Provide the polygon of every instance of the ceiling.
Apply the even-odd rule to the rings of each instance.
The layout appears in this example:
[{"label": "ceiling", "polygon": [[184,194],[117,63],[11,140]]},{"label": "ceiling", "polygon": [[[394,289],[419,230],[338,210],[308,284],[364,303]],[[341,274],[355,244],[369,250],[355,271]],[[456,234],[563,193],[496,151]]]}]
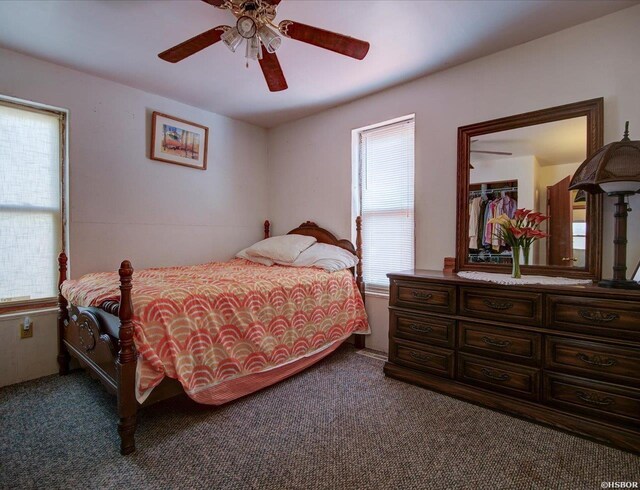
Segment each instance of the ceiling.
[{"label": "ceiling", "polygon": [[472,161],[489,161],[526,156],[535,156],[540,166],[547,166],[574,163],[582,163],[586,157],[587,137],[587,118],[585,116],[570,119],[531,126],[475,137],[471,149],[475,150],[509,152],[514,155],[496,155],[472,153]]},{"label": "ceiling", "polygon": [[269,92],[258,64],[254,62],[246,68],[243,53],[231,53],[222,43],[212,46],[175,65],[159,60],[157,53],[215,26],[234,23],[232,14],[197,0],[154,1],[150,0],[104,0],[38,1],[0,0],[0,46],[60,64],[208,110],[265,127],[272,127],[454,65],[511,47],[636,4],[639,0],[530,0],[526,1],[482,0],[461,1],[349,0],[282,0],[276,20],[290,19],[370,41],[371,48],[367,57],[359,61],[286,38],[277,53],[290,89],[276,93]]}]

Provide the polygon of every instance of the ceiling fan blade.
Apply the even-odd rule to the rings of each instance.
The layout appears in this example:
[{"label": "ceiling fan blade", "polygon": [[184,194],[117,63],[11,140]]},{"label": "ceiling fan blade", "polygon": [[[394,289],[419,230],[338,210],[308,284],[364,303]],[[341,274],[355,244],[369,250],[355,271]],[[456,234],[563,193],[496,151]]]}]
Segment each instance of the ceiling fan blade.
[{"label": "ceiling fan blade", "polygon": [[474,150],[470,150],[471,153],[480,153],[485,154],[500,155],[504,155],[509,156],[514,154],[510,152],[486,151]]},{"label": "ceiling fan blade", "polygon": [[285,90],[289,87],[288,86],[280,65],[279,61],[275,53],[269,53],[262,45],[262,57],[259,61],[260,66],[270,91],[275,92]]},{"label": "ceiling fan blade", "polygon": [[226,0],[201,0],[204,2],[215,7],[220,8],[228,8],[228,1]]},{"label": "ceiling fan blade", "polygon": [[367,55],[370,46],[369,43],[358,39],[289,20],[285,20],[279,23],[279,30],[284,36],[338,53],[350,57],[361,60]]},{"label": "ceiling fan blade", "polygon": [[200,34],[177,45],[157,55],[162,59],[169,62],[174,63],[178,62],[220,41],[221,35],[231,27],[228,26],[218,26],[210,30]]}]

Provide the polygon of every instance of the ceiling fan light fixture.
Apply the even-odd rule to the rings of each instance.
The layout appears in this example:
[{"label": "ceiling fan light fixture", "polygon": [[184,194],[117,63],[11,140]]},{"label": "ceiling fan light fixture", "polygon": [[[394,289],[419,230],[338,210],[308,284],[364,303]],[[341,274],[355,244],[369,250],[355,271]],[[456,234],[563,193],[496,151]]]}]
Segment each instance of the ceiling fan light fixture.
[{"label": "ceiling fan light fixture", "polygon": [[266,25],[262,25],[258,31],[258,35],[266,49],[269,53],[273,53],[281,46],[282,39],[274,30],[270,28]]},{"label": "ceiling fan light fixture", "polygon": [[235,52],[242,42],[243,38],[239,33],[236,27],[226,30],[220,37],[220,38],[230,51]]},{"label": "ceiling fan light fixture", "polygon": [[239,33],[243,38],[248,39],[254,37],[257,31],[257,27],[254,19],[248,16],[242,16],[237,19],[236,28]]},{"label": "ceiling fan light fixture", "polygon": [[235,53],[246,38],[247,44],[245,53],[247,69],[251,60],[258,60],[263,75],[271,92],[286,90],[288,86],[276,53],[282,43],[282,38],[286,37],[356,59],[361,60],[366,56],[370,46],[368,42],[319,28],[289,20],[283,20],[278,25],[274,24],[280,0],[201,0],[214,7],[229,10],[235,19],[235,26],[221,25],[197,35],[160,53],[159,58],[167,62],[176,63],[205,49],[219,42],[224,43],[230,51]]},{"label": "ceiling fan light fixture", "polygon": [[262,59],[262,55],[261,44],[260,40],[257,35],[247,40],[246,51],[245,58],[253,60],[258,60]]}]

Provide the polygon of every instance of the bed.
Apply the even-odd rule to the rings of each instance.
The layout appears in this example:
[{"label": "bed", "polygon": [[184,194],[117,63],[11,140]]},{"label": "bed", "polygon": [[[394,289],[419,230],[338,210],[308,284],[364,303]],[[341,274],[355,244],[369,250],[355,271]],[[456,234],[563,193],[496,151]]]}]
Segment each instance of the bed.
[{"label": "bed", "polygon": [[[117,273],[94,273],[75,280],[67,280],[67,256],[62,252],[59,257],[59,374],[67,374],[72,356],[117,397],[118,427],[121,455],[134,452],[137,412],[140,407],[184,392],[198,403],[219,405],[264,388],[295,374],[326,357],[354,333],[369,333],[365,311],[361,259],[354,269],[329,273],[317,268],[260,265],[240,258],[195,266],[147,269],[134,273],[131,263],[125,259]],[[312,236],[320,243],[338,246],[362,258],[361,221],[359,217],[356,221],[356,247],[348,240],[340,240],[327,230],[311,222],[304,223],[287,234]],[[355,335],[356,348],[364,348],[364,337]],[[270,223],[265,221],[265,238],[270,237]]]}]

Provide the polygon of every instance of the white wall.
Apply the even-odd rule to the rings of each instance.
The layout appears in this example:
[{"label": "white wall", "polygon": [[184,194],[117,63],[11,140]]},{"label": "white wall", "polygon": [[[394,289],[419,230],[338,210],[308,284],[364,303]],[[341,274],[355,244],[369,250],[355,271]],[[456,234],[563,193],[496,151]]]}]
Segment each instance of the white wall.
[{"label": "white wall", "polygon": [[517,180],[518,184],[517,203],[519,208],[535,209],[536,196],[538,165],[537,161],[533,155],[515,157],[492,160],[485,160],[474,162],[474,168],[470,173],[470,183],[485,183],[512,180]]},{"label": "white wall", "polygon": [[[228,259],[238,250],[261,238],[263,221],[268,217],[266,149],[266,130],[109,81],[13,52],[0,49],[0,94],[69,109],[70,161],[70,262],[73,278],[92,271],[116,270],[123,259],[131,259],[134,268],[189,264]],[[152,111],[158,111],[201,124],[209,127],[208,169],[204,171],[149,160],[150,118]],[[39,320],[32,339],[17,341],[19,316],[0,321],[0,371],[16,375],[0,378],[0,385],[26,379],[21,373],[26,373],[43,359],[51,360],[48,369],[36,369],[33,374],[42,375],[55,370],[56,342],[41,342],[41,338],[51,339],[55,328],[54,315]]]},{"label": "white wall", "polygon": [[[457,128],[462,125],[597,97],[605,97],[605,143],[621,139],[625,119],[630,121],[633,139],[640,138],[640,64],[635,62],[640,41],[640,5],[602,18],[382,92],[310,117],[280,126],[269,131],[269,182],[271,215],[276,233],[284,232],[306,219],[313,219],[343,237],[350,234],[351,130],[415,112],[416,128],[416,267],[442,269],[443,257],[455,255]],[[387,315],[381,315],[386,299],[367,298],[374,338],[367,344],[372,348],[386,350]],[[633,196],[629,231],[629,262],[632,269],[640,258],[640,196]],[[605,208],[604,275],[611,275],[613,205],[608,199]]]},{"label": "white wall", "polygon": [[[57,372],[57,331],[55,327],[57,315],[56,311],[49,310],[36,312],[27,312],[20,315],[6,315],[0,316],[0,387],[11,384],[48,375]],[[33,324],[33,337],[28,339],[20,339],[19,324],[25,316],[29,316]]]}]

